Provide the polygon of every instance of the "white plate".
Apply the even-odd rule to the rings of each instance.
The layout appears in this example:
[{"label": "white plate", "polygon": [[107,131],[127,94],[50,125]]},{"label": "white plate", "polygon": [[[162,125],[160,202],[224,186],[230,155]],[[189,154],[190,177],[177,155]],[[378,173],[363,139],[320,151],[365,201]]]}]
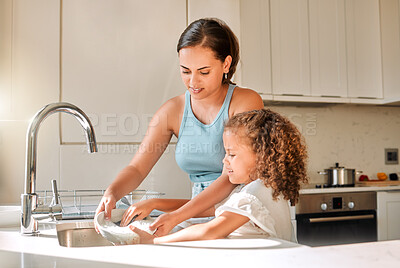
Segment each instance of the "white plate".
[{"label": "white plate", "polygon": [[[101,235],[111,242],[115,244],[121,245],[128,244],[135,244],[139,243],[140,238],[137,234],[130,230],[128,226],[124,227],[120,227],[114,223],[121,220],[124,213],[126,209],[113,209],[111,213],[111,218],[108,222],[104,218],[104,212],[99,213],[95,218],[95,223],[97,226]],[[153,233],[148,228],[154,220],[148,220],[143,220],[135,221],[131,224],[149,233]]]},{"label": "white plate", "polygon": [[20,224],[21,211],[20,206],[0,206],[0,227],[12,227],[19,226]]}]

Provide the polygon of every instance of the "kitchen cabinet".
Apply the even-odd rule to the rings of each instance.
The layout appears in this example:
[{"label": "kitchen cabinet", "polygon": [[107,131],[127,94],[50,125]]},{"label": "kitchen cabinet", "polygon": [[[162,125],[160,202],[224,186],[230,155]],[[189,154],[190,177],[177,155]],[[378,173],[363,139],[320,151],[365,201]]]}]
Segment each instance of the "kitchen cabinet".
[{"label": "kitchen cabinet", "polygon": [[[60,1],[46,0],[31,1],[25,0],[15,0],[11,1],[5,0],[0,2],[0,120],[0,148],[1,178],[2,184],[0,192],[0,200],[10,203],[20,201],[19,197],[23,188],[25,149],[25,139],[29,121],[38,110],[45,105],[59,100],[59,41]],[[38,190],[45,186],[50,186],[50,178],[57,178],[59,163],[58,159],[59,153],[59,125],[58,117],[54,115],[45,120],[40,128],[37,141],[39,149],[37,153],[37,175],[39,179],[36,184]]]},{"label": "kitchen cabinet", "polygon": [[271,0],[271,55],[273,90],[273,95],[295,95],[306,96],[347,97],[346,37],[344,0],[326,1],[317,0],[289,1]]},{"label": "kitchen cabinet", "polygon": [[399,0],[301,0],[297,1],[281,0],[253,1],[241,1],[240,11],[241,37],[243,61],[242,71],[244,84],[259,85],[263,98],[267,100],[309,102],[364,103],[383,104],[400,100],[400,47],[400,15]]},{"label": "kitchen cabinet", "polygon": [[377,216],[378,240],[385,240],[400,239],[400,203],[400,191],[383,191],[377,193]]},{"label": "kitchen cabinet", "polygon": [[4,104],[8,109],[7,120],[26,121],[30,119],[42,106],[52,102],[58,101],[59,71],[59,14],[60,6],[59,1],[44,0],[34,1],[19,0],[17,1],[2,1],[0,8],[4,16],[0,16],[0,24],[2,36],[0,36],[2,60],[0,66],[8,66],[5,72],[0,75],[5,81],[5,94],[6,99],[0,99],[0,106]]},{"label": "kitchen cabinet", "polygon": [[[12,66],[11,62],[12,40],[12,0],[0,1],[0,16],[1,20],[0,27],[0,38],[2,41],[0,47],[0,73],[2,74],[0,77],[0,118],[6,119],[5,113],[11,113],[11,100],[12,92],[11,94]],[[1,142],[1,136],[0,139]]]},{"label": "kitchen cabinet", "polygon": [[229,26],[240,40],[240,0],[221,0],[217,1],[213,0],[188,0],[188,24],[198,19],[202,18],[213,17],[218,18],[222,20],[229,25]]},{"label": "kitchen cabinet", "polygon": [[[198,19],[203,18],[211,17],[218,18],[222,20],[228,25],[238,38],[241,41],[240,8],[240,0],[217,0],[219,1],[211,0],[187,0],[188,19],[188,24]],[[233,78],[236,83],[241,84],[241,64],[239,61],[237,68],[237,70]]]},{"label": "kitchen cabinet", "polygon": [[345,0],[309,0],[310,48],[311,84],[311,95],[318,96],[347,97],[347,76],[346,51],[345,4]]},{"label": "kitchen cabinet", "polygon": [[[176,45],[180,35],[186,26],[186,0],[153,0],[149,1],[131,0],[112,1],[78,0],[62,1],[62,59],[61,100],[76,104],[90,116],[94,125],[98,142],[124,143],[141,141],[146,132],[149,121],[160,106],[169,99],[186,92],[180,77]],[[62,140],[64,144],[73,144],[84,141],[79,125],[67,116],[62,116]]]},{"label": "kitchen cabinet", "polygon": [[400,101],[400,27],[400,0],[380,0],[381,34],[383,76],[383,95],[386,100],[391,101]]},{"label": "kitchen cabinet", "polygon": [[381,49],[380,26],[379,0],[345,0],[346,16],[346,24],[348,79],[348,96],[358,98],[383,98]]},{"label": "kitchen cabinet", "polygon": [[293,1],[287,0],[270,0],[271,41],[272,86],[273,94],[284,95],[304,95],[308,96],[311,94],[310,87],[310,56],[309,37],[308,14],[308,0]]},{"label": "kitchen cabinet", "polygon": [[329,1],[314,0],[292,1],[271,0],[271,31],[273,94],[284,95],[320,96],[368,98],[382,98],[382,75],[380,37],[379,0],[353,0],[345,1],[341,0]]},{"label": "kitchen cabinet", "polygon": [[241,65],[242,85],[252,89],[262,94],[272,94],[272,87],[271,66],[270,62],[271,56],[270,33],[269,12],[269,1],[261,0],[240,0],[240,11],[241,61]]}]

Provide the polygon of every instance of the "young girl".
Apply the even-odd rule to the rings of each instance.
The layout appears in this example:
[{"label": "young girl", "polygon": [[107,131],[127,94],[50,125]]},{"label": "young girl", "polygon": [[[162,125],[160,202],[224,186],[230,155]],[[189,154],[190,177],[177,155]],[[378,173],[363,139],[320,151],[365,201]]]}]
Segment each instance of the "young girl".
[{"label": "young girl", "polygon": [[[244,238],[273,237],[293,241],[288,199],[294,205],[298,199],[300,184],[307,182],[306,167],[306,147],[302,136],[295,126],[286,118],[268,109],[264,109],[240,113],[232,117],[225,126],[223,137],[223,141],[226,152],[225,158],[223,159],[224,171],[228,176],[231,183],[238,185],[227,198],[217,205],[205,211],[197,216],[210,216],[215,214],[215,218],[209,222],[190,226],[180,231],[164,236],[159,237],[153,236],[133,226],[129,226],[131,230],[139,234],[141,243],[162,243],[182,241],[203,240],[226,238]],[[151,209],[155,208],[166,212],[177,209],[189,200],[146,199],[147,204],[140,204]]]}]

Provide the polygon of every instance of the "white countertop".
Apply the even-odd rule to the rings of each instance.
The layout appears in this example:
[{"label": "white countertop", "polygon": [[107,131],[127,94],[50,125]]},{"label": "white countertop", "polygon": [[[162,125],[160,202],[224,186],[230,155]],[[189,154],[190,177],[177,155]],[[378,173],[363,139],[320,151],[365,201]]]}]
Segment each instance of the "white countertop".
[{"label": "white countertop", "polygon": [[[241,248],[215,247],[217,241],[197,241],[164,245],[137,245],[110,247],[65,248],[59,245],[55,229],[43,231],[41,235],[36,237],[30,236],[21,236],[18,228],[0,228],[0,251],[1,267],[56,267],[94,267],[98,268],[107,267],[142,267],[243,267],[251,265],[251,267],[336,267],[378,267],[400,267],[400,240],[386,241],[322,247],[308,247],[277,239],[263,239],[254,244],[252,240],[242,240],[244,245],[257,245],[252,248],[245,246]],[[372,191],[400,191],[400,186],[384,186],[370,187],[362,187],[330,188],[317,188],[301,189],[300,194]],[[235,244],[239,242],[226,239],[218,242]]]},{"label": "white countertop", "polygon": [[[168,245],[138,245],[107,247],[77,248],[67,248],[59,246],[55,234],[52,230],[38,237],[22,236],[14,229],[4,229],[0,230],[0,254],[2,262],[1,267],[32,267],[32,260],[39,267],[73,267],[124,267],[124,265],[135,265],[139,267],[239,267],[328,267],[381,267],[400,267],[400,240],[333,246],[311,248],[276,239],[263,239],[257,243],[258,248],[212,248],[216,243],[212,241],[207,242],[203,241],[197,242],[176,243]],[[207,243],[211,248],[205,248],[203,243]],[[249,244],[243,241],[244,245]]]},{"label": "white countertop", "polygon": [[357,185],[354,187],[347,187],[327,188],[313,188],[311,185],[311,188],[304,188],[299,191],[300,194],[309,194],[326,193],[330,193],[349,192],[353,192],[374,191],[398,191],[400,190],[400,186],[396,185],[397,186],[357,186]]}]

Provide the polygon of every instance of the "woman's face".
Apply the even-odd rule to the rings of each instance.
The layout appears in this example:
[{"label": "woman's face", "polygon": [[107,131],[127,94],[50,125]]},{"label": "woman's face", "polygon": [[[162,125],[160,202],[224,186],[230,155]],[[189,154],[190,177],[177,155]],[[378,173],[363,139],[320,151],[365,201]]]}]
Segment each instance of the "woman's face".
[{"label": "woman's face", "polygon": [[245,143],[242,136],[237,134],[237,132],[232,132],[228,130],[224,132],[223,137],[224,147],[226,152],[225,157],[223,160],[224,168],[228,172],[229,179],[232,184],[246,184],[252,181],[250,179],[250,174],[252,170],[256,164],[256,153],[252,150],[251,146]]},{"label": "woman's face", "polygon": [[192,97],[196,99],[202,99],[212,94],[221,89],[223,75],[229,71],[231,56],[228,56],[223,63],[216,58],[213,51],[208,48],[200,46],[193,47],[188,47],[184,48],[179,51],[179,60],[182,80]]}]

